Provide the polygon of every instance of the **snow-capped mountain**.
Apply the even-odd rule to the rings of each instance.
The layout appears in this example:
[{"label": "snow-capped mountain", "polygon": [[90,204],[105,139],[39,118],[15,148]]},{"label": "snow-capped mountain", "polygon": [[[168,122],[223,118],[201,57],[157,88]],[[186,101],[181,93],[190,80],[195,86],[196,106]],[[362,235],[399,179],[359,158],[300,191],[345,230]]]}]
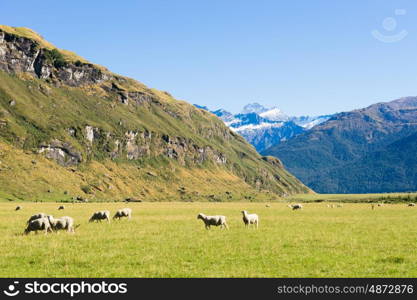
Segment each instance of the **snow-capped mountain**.
[{"label": "snow-capped mountain", "polygon": [[279,109],[276,107],[274,107],[270,109],[261,113],[260,112],[260,116],[271,121],[287,121],[291,118],[288,116]]},{"label": "snow-capped mountain", "polygon": [[245,106],[240,114],[233,114],[223,109],[219,109],[214,111],[210,111],[206,106],[194,105],[198,108],[208,110],[224,121],[227,126],[237,133],[241,135],[260,152],[270,147],[292,138],[329,119],[330,115],[314,117],[309,116],[291,117],[286,114],[276,107],[267,108],[258,103],[252,103]]},{"label": "snow-capped mountain", "polygon": [[306,130],[291,121],[285,122],[279,122],[271,123],[267,122],[256,124],[249,124],[238,127],[231,127],[231,129],[243,136],[246,140],[254,146],[259,152],[278,144],[283,141],[288,140],[300,134]]}]

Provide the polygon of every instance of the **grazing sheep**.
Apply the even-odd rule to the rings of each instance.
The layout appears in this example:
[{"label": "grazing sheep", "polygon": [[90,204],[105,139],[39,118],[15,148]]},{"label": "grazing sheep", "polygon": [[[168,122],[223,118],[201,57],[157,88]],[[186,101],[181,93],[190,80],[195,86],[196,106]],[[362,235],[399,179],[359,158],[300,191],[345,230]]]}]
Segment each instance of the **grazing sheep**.
[{"label": "grazing sheep", "polygon": [[197,217],[197,219],[201,219],[205,224],[205,228],[210,230],[210,226],[221,226],[221,228],[224,228],[229,229],[229,228],[226,222],[226,217],[224,216],[219,215],[213,216],[206,216],[205,214],[201,213],[199,213]]},{"label": "grazing sheep", "polygon": [[292,208],[292,210],[296,210],[300,209],[300,210],[304,207],[300,204],[292,204],[287,206],[290,208]]},{"label": "grazing sheep", "polygon": [[271,206],[268,204],[266,204],[265,207],[269,208]]},{"label": "grazing sheep", "polygon": [[46,217],[42,217],[28,222],[28,225],[24,232],[24,234],[28,234],[32,231],[38,233],[39,230],[44,230],[46,235],[48,232],[52,232],[51,224],[50,223],[48,218]]},{"label": "grazing sheep", "polygon": [[120,220],[121,218],[126,217],[129,219],[131,219],[132,210],[129,208],[123,208],[125,209],[121,209],[116,212],[113,218],[113,219],[117,219],[116,218]]},{"label": "grazing sheep", "polygon": [[[74,223],[74,222],[73,218],[66,216],[56,219],[51,216],[49,216],[47,217],[50,223],[53,230],[55,231],[62,230],[66,230],[73,233],[75,232]],[[79,225],[75,226],[78,227]]]},{"label": "grazing sheep", "polygon": [[142,200],[141,199],[131,198],[127,198],[123,201],[128,202],[142,202]]},{"label": "grazing sheep", "polygon": [[17,206],[15,209],[15,211],[21,210],[23,208],[21,206]]},{"label": "grazing sheep", "polygon": [[385,204],[381,203],[378,203],[377,206],[379,207],[381,207]]},{"label": "grazing sheep", "polygon": [[242,210],[243,217],[243,221],[246,227],[250,225],[251,224],[256,225],[256,228],[258,228],[259,224],[259,218],[257,214],[248,214],[248,212],[244,210],[243,212]]},{"label": "grazing sheep", "polygon": [[409,203],[408,206],[410,207],[414,207],[417,205],[414,203]]},{"label": "grazing sheep", "polygon": [[60,206],[59,206],[58,210],[63,210],[66,208],[64,207],[66,206],[62,205]]},{"label": "grazing sheep", "polygon": [[94,212],[90,219],[89,218],[89,222],[97,221],[107,220],[107,222],[110,222],[110,212],[107,210],[103,211],[100,211]]},{"label": "grazing sheep", "polygon": [[28,219],[27,224],[28,224],[32,221],[37,219],[46,217],[48,216],[44,213],[40,213],[33,215]]}]

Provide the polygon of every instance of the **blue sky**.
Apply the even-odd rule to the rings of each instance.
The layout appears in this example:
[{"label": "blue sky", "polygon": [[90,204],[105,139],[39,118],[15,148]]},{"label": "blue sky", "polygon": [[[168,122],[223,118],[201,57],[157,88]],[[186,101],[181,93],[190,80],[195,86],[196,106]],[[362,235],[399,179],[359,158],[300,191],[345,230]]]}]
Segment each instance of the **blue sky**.
[{"label": "blue sky", "polygon": [[[349,110],[366,106],[376,102],[387,101],[404,96],[417,95],[417,1],[367,0],[334,1],[329,0],[257,1],[182,1],[178,0],[162,1],[97,1],[93,0],[49,1],[30,1],[0,0],[0,23],[12,26],[23,26],[32,28],[60,48],[71,50],[93,62],[104,65],[114,72],[135,78],[149,86],[168,91],[179,99],[208,106],[213,109],[222,107],[233,112],[239,112],[244,104],[255,101],[267,106],[277,106],[290,115],[317,115]],[[379,30],[378,38],[373,37],[372,30]],[[388,39],[398,40],[387,44]]]}]

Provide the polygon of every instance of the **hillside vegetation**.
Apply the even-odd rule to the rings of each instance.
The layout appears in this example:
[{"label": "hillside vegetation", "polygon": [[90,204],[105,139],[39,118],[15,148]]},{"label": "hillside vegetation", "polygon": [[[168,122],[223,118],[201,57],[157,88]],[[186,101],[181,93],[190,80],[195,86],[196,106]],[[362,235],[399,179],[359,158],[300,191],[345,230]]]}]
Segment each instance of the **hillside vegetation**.
[{"label": "hillside vegetation", "polygon": [[2,26],[0,30],[0,198],[12,200],[68,200],[78,196],[92,200],[119,200],[129,197],[150,201],[167,200],[195,200],[218,201],[276,199],[296,193],[307,193],[311,191],[285,170],[278,159],[260,156],[243,138],[231,131],[216,117],[183,101],[176,100],[168,93],[151,89],[132,79],[115,74],[56,49],[31,30]]}]

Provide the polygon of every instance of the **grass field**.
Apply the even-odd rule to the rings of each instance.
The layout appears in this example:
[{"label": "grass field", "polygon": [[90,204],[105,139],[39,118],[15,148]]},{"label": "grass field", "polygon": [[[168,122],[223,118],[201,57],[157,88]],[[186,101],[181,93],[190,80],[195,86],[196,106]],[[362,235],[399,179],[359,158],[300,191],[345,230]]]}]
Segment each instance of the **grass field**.
[{"label": "grass field", "polygon": [[[327,208],[325,203],[305,204],[302,211],[292,211],[282,203],[271,203],[268,209],[264,203],[177,203],[113,203],[67,204],[64,211],[57,211],[58,203],[21,203],[23,210],[14,212],[17,203],[0,203],[0,277],[239,277],[417,277],[417,209],[400,203],[371,209],[369,204],[344,204],[342,208]],[[27,217],[39,211],[59,216],[66,215],[74,217],[76,224],[81,224],[74,235],[63,232],[46,235],[38,234],[22,235]],[[133,208],[133,220],[98,224],[88,223],[89,216],[94,210],[109,209],[113,214],[117,208],[127,207]],[[230,230],[213,229],[208,231],[196,217],[199,212],[210,214],[223,214],[227,216]],[[260,226],[258,230],[244,228],[240,212],[242,208],[260,215]]]}]

